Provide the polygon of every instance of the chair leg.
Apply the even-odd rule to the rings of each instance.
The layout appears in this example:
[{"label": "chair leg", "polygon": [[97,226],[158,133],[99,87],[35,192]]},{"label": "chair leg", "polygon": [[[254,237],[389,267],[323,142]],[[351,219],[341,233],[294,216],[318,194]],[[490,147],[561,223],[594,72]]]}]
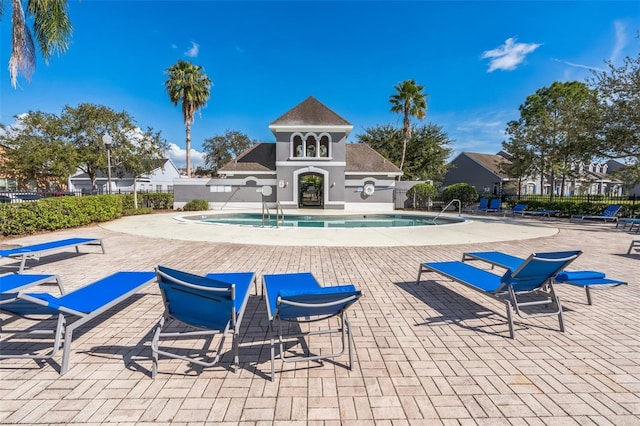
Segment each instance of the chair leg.
[{"label": "chair leg", "polygon": [[[347,329],[346,330],[346,336],[348,347],[349,366],[349,370],[352,370],[353,362],[353,339],[349,320],[344,315],[343,324],[343,330]],[[343,337],[343,346],[345,343]]]},{"label": "chair leg", "polygon": [[234,361],[232,366],[234,373],[238,373],[237,372],[239,368],[239,345],[238,341],[239,337],[237,330],[234,330],[233,337],[233,342],[232,342],[234,357]]},{"label": "chair leg", "polygon": [[271,379],[272,383],[274,381],[275,369],[275,343],[273,325],[271,320],[269,326],[271,332],[270,345],[271,370]]},{"label": "chair leg", "polygon": [[510,301],[509,300],[505,300],[505,304],[508,323],[509,324],[510,338],[515,339],[515,333],[513,320],[512,313],[512,306]]},{"label": "chair leg", "polygon": [[156,377],[158,369],[158,358],[159,360],[158,350],[159,342],[161,331],[164,325],[165,317],[163,316],[160,320],[156,326],[152,340],[151,346],[152,352],[152,370],[151,375],[152,379]]},{"label": "chair leg", "polygon": [[416,281],[416,285],[418,285],[420,282],[422,272],[426,270],[422,264],[419,266],[419,271],[418,276]]},{"label": "chair leg", "polygon": [[585,286],[585,288],[587,299],[588,305],[592,305],[592,299],[589,286]]}]

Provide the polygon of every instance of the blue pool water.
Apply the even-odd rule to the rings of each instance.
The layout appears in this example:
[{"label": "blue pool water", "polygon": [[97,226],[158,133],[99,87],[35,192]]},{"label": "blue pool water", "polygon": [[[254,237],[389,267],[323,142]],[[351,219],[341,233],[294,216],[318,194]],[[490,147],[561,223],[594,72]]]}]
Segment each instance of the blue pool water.
[{"label": "blue pool water", "polygon": [[[434,222],[435,216],[423,215],[389,214],[332,215],[309,215],[285,214],[284,224],[280,219],[278,226],[288,227],[319,228],[365,228],[429,226],[464,222],[462,218],[440,217]],[[232,214],[188,216],[183,219],[209,223],[263,227],[263,216],[258,213],[237,213]],[[265,215],[264,227],[276,227],[276,218],[272,213],[270,222]]]}]

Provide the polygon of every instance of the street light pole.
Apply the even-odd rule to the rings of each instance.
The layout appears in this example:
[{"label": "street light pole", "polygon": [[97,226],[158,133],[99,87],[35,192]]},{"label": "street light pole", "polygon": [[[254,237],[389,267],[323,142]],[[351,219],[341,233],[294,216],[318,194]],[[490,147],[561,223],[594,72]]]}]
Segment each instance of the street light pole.
[{"label": "street light pole", "polygon": [[102,137],[103,142],[105,145],[107,151],[108,169],[108,186],[107,190],[108,194],[111,194],[111,164],[110,151],[112,142],[112,138],[106,131]]}]

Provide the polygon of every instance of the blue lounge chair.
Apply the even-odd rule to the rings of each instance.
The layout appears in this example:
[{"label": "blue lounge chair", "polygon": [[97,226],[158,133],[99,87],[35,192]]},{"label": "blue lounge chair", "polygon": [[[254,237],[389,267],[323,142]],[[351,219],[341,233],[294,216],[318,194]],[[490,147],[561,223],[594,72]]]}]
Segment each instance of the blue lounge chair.
[{"label": "blue lounge chair", "polygon": [[479,205],[477,206],[472,207],[463,209],[463,212],[471,213],[480,212],[485,212],[488,207],[489,201],[487,198],[481,198],[479,201]]},{"label": "blue lounge chair", "polygon": [[544,209],[540,209],[536,210],[529,210],[522,212],[522,217],[529,215],[531,216],[544,217],[550,218],[552,214],[553,214],[557,211],[554,210]]},{"label": "blue lounge chair", "polygon": [[583,223],[585,219],[596,220],[603,220],[605,223],[610,221],[615,222],[618,220],[617,215],[622,206],[619,205],[609,205],[603,212],[598,215],[572,215],[569,222],[573,222],[575,220],[579,220]]},{"label": "blue lounge chair", "polygon": [[490,200],[489,205],[485,210],[485,213],[497,213],[501,212],[501,206],[502,202],[500,198],[495,198]]},{"label": "blue lounge chair", "polygon": [[[264,275],[263,279],[269,326],[271,333],[270,345],[271,357],[271,381],[275,377],[275,329],[277,325],[279,352],[278,357],[284,362],[292,362],[329,359],[343,355],[348,347],[349,364],[347,368],[351,369],[353,362],[353,341],[350,324],[345,311],[361,297],[362,293],[351,284],[331,287],[321,287],[317,281],[311,273],[299,273]],[[284,342],[294,338],[302,338],[306,336],[327,334],[342,333],[342,350],[338,352],[317,355],[311,354],[308,346],[305,355],[285,357]],[[283,322],[306,323],[324,320],[336,316],[339,320],[339,328],[300,332],[283,333]],[[303,346],[307,343],[302,341]]]},{"label": "blue lounge chair", "polygon": [[528,206],[528,204],[523,203],[519,203],[514,206],[511,210],[507,211],[504,211],[505,215],[508,213],[514,216],[518,214],[522,215]]},{"label": "blue lounge chair", "polygon": [[19,269],[19,272],[23,272],[25,265],[27,259],[38,259],[47,252],[63,249],[71,247],[75,247],[77,253],[79,253],[79,245],[100,245],[104,255],[105,250],[102,239],[94,238],[70,238],[68,239],[60,240],[26,246],[4,250],[0,250],[0,257],[15,258],[19,258],[21,261]]},{"label": "blue lounge chair", "polygon": [[[609,279],[602,272],[588,271],[572,271],[574,272],[563,271],[554,277],[555,282],[564,284],[568,284],[585,288],[588,304],[592,306],[592,299],[590,291],[590,287],[605,288],[604,286],[615,286],[627,284],[627,282]],[[518,268],[526,259],[495,251],[489,251],[487,252],[472,252],[464,253],[461,261],[476,260],[483,261],[489,263],[492,267],[497,266],[507,269],[514,270]]]},{"label": "blue lounge chair", "polygon": [[633,231],[634,228],[636,228],[636,233],[640,232],[640,218],[623,218],[618,220],[616,224],[616,228],[618,228],[621,224],[622,226],[623,231],[624,230],[628,227],[629,227],[629,231]]},{"label": "blue lounge chair", "polygon": [[[567,251],[561,252],[534,253],[522,263],[515,270],[507,269],[501,277],[490,272],[459,261],[443,262],[426,262],[421,264],[416,284],[419,284],[423,272],[436,272],[479,292],[500,301],[505,304],[511,339],[515,337],[512,315],[512,308],[520,317],[529,317],[547,315],[558,315],[559,329],[564,332],[564,325],[562,317],[562,308],[553,286],[552,278],[580,255],[582,251]],[[538,305],[553,306],[552,312],[543,312],[532,314],[525,314],[522,309]],[[518,297],[525,294],[536,294],[542,297],[535,300],[525,301],[520,301]]]},{"label": "blue lounge chair", "polygon": [[[14,300],[0,304],[0,311],[12,316],[36,320],[41,320],[42,316],[57,317],[57,324],[55,330],[45,330],[54,335],[54,342],[51,351],[46,354],[7,354],[6,347],[3,343],[3,350],[0,358],[16,358],[49,359],[53,357],[62,346],[63,355],[60,374],[64,374],[68,371],[73,333],[77,328],[90,321],[122,302],[155,280],[155,274],[151,272],[118,272],[84,287],[58,297],[47,293],[20,293]],[[43,329],[34,332],[42,333]]]},{"label": "blue lounge chair", "polygon": [[0,304],[14,300],[25,290],[34,286],[47,283],[55,283],[59,288],[62,295],[65,291],[59,276],[48,274],[26,274],[8,273],[0,275]]},{"label": "blue lounge chair", "polygon": [[[159,355],[183,360],[204,367],[216,366],[222,356],[221,351],[227,335],[231,333],[233,337],[234,372],[239,367],[239,329],[243,318],[249,295],[249,291],[252,281],[257,292],[257,285],[254,272],[211,273],[205,276],[196,275],[158,265],[156,272],[165,307],[164,312],[155,329],[151,346],[153,355],[152,378],[157,375]],[[192,356],[182,355],[175,350],[160,349],[161,339],[180,339],[202,337],[208,337],[205,344],[210,345],[212,339],[218,334],[222,335],[214,358],[210,361],[200,360]],[[174,321],[188,326],[186,331],[165,331]]]}]

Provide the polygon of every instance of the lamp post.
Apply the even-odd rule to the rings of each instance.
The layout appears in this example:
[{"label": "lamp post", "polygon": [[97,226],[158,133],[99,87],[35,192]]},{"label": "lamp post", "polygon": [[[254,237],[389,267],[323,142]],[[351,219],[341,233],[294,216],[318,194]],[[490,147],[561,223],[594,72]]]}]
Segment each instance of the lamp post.
[{"label": "lamp post", "polygon": [[112,143],[112,138],[106,131],[102,137],[102,140],[105,145],[106,151],[107,149],[108,172],[108,186],[107,190],[108,194],[111,194],[111,164],[110,151]]}]

